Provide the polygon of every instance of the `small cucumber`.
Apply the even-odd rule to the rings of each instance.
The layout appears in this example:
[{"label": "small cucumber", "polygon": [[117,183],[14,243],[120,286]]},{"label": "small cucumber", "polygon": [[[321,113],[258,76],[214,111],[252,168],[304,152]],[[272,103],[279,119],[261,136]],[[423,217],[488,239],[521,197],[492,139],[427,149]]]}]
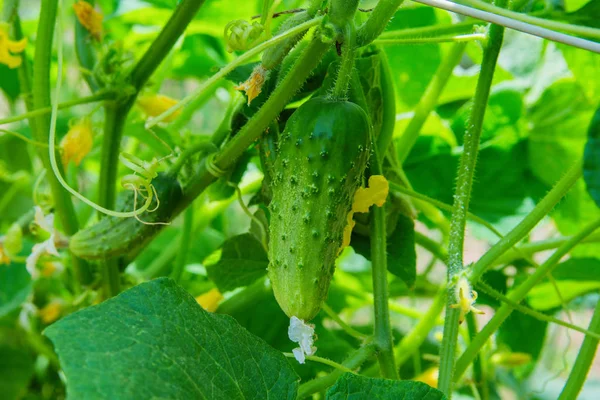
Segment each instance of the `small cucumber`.
[{"label": "small cucumber", "polygon": [[[128,218],[106,217],[90,227],[80,231],[71,238],[69,248],[78,257],[89,260],[107,259],[127,254],[140,248],[153,238],[155,233],[163,227],[155,222],[168,222],[171,218],[175,205],[182,196],[182,189],[176,177],[167,174],[161,173],[152,181],[161,204],[156,211],[142,213],[138,219],[151,224],[145,224],[134,218]],[[129,191],[121,193],[117,209],[124,211],[130,211],[134,209],[134,192]],[[157,204],[155,199],[149,209],[154,209]],[[138,195],[138,208],[141,201]]]},{"label": "small cucumber", "polygon": [[276,299],[285,313],[290,317],[295,316],[306,321],[311,320],[319,311],[326,297],[335,266],[335,262],[341,243],[347,215],[351,208],[355,191],[361,184],[369,156],[371,144],[371,129],[367,114],[356,104],[345,101],[332,100],[325,97],[316,97],[306,102],[297,109],[287,122],[284,132],[280,135],[273,176],[270,226],[269,265],[268,271]]}]

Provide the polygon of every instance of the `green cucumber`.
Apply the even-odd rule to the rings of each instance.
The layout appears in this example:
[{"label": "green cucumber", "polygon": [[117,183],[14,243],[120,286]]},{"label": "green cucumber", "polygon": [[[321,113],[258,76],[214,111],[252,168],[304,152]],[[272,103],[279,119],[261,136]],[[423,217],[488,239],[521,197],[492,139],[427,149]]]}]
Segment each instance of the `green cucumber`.
[{"label": "green cucumber", "polygon": [[361,184],[371,149],[371,129],[367,114],[354,103],[329,99],[325,97],[316,97],[306,102],[297,109],[287,122],[284,132],[280,135],[272,185],[272,200],[270,204],[270,236],[268,272],[277,302],[289,317],[295,316],[306,321],[311,320],[319,311],[326,297],[335,266],[335,260],[341,245],[343,232],[356,190]]},{"label": "green cucumber", "polygon": [[[147,244],[163,226],[156,222],[169,222],[172,216],[175,205],[182,197],[182,190],[178,180],[172,175],[161,173],[152,181],[160,202],[159,208],[152,212],[145,212],[139,215],[139,219],[150,224],[145,224],[134,218],[128,218],[106,217],[90,227],[80,231],[71,238],[69,245],[70,250],[78,257],[89,260],[108,259],[121,256],[137,250]],[[134,209],[134,192],[129,191],[121,193],[117,208],[122,211],[130,211]],[[151,211],[157,204],[155,199],[150,207]],[[138,195],[137,204],[138,208],[142,200]]]}]

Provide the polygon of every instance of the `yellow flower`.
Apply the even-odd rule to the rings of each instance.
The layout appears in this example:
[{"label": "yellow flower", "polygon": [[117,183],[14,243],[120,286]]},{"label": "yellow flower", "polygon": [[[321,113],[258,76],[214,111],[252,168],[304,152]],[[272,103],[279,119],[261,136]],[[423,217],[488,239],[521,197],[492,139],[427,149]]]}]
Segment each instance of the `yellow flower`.
[{"label": "yellow flower", "polygon": [[439,369],[438,367],[430,367],[412,380],[423,382],[436,389],[438,385]]},{"label": "yellow flower", "polygon": [[92,150],[93,140],[91,122],[87,119],[83,119],[82,121],[72,126],[62,140],[61,139],[60,147],[62,151],[62,161],[64,166],[67,166],[71,160],[78,166],[84,157]]},{"label": "yellow flower", "polygon": [[58,301],[52,301],[39,311],[40,318],[46,325],[55,321],[60,317],[62,310],[62,304]]},{"label": "yellow flower", "polygon": [[[167,96],[161,95],[147,95],[145,96],[140,96],[138,99],[137,104],[144,112],[147,116],[151,117],[155,117],[160,115],[178,103],[178,101]],[[181,110],[178,110],[163,121],[170,122],[177,118],[181,114]]]},{"label": "yellow flower", "polygon": [[83,27],[85,27],[95,40],[100,41],[102,34],[102,28],[103,16],[100,12],[96,11],[92,5],[83,0],[79,0],[78,2],[73,5],[74,10],[78,20]]},{"label": "yellow flower", "polygon": [[196,296],[196,300],[200,306],[202,306],[206,311],[213,312],[217,309],[220,302],[223,298],[222,294],[220,293],[218,289],[214,288],[209,291],[197,297]]},{"label": "yellow flower", "polygon": [[459,322],[461,325],[464,320],[466,315],[470,312],[477,314],[484,314],[484,312],[478,309],[473,306],[478,296],[477,292],[474,290],[472,290],[470,284],[468,280],[465,276],[461,276],[455,288],[455,295],[458,303],[450,306],[452,308],[458,308],[460,311]]},{"label": "yellow flower", "polygon": [[342,245],[338,251],[338,255],[347,246],[350,244],[351,236],[352,231],[355,225],[353,218],[354,213],[357,212],[366,213],[372,205],[383,206],[387,198],[389,191],[389,184],[385,177],[381,175],[374,175],[369,178],[368,188],[358,188],[354,195],[352,209],[347,216],[347,223],[344,229]]},{"label": "yellow flower", "polygon": [[244,82],[233,88],[239,90],[245,91],[248,99],[248,105],[250,105],[251,101],[257,97],[261,92],[263,84],[267,80],[268,76],[268,72],[262,65],[258,65],[253,71],[249,78]]},{"label": "yellow flower", "polygon": [[18,68],[22,63],[22,57],[19,55],[10,54],[13,53],[21,53],[25,48],[27,44],[27,40],[28,39],[24,38],[18,41],[13,41],[9,39],[8,33],[8,29],[6,24],[0,24],[0,63],[7,65],[11,69]]}]

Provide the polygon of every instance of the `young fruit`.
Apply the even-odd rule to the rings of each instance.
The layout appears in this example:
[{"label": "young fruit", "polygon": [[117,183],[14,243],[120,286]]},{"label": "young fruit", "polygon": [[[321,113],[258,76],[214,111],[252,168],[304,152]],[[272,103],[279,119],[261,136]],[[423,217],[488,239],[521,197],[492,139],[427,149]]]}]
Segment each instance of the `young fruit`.
[{"label": "young fruit", "polygon": [[[132,252],[146,244],[161,227],[157,222],[167,223],[170,219],[175,205],[182,196],[181,186],[175,177],[167,174],[159,174],[152,182],[160,203],[157,209],[153,212],[145,212],[139,215],[139,219],[131,218],[106,217],[87,229],[81,230],[70,239],[69,249],[78,257],[90,260],[114,258]],[[123,193],[119,203],[118,209],[124,211],[134,210],[134,192],[128,191]],[[157,207],[156,199],[154,199],[150,207],[150,211]]]},{"label": "young fruit", "polygon": [[279,141],[277,158],[275,162],[272,189],[270,232],[269,275],[276,298],[284,312],[290,317],[294,316],[305,321],[311,320],[319,311],[326,297],[335,266],[334,262],[341,244],[347,215],[351,208],[355,191],[360,186],[369,156],[371,143],[371,130],[366,113],[354,103],[334,100],[323,97],[316,97],[301,105],[289,119]]}]

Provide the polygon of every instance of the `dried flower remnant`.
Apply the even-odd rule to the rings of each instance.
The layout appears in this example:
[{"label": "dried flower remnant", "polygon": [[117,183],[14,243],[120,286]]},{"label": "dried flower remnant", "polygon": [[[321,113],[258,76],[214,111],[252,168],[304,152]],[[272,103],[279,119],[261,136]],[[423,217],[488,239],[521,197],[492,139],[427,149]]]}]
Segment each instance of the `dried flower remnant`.
[{"label": "dried flower remnant", "polygon": [[81,24],[91,35],[95,40],[100,41],[102,36],[102,28],[103,16],[100,12],[96,11],[92,5],[82,0],[80,0],[74,4],[73,7],[78,20]]},{"label": "dried flower remnant", "polygon": [[243,91],[246,93],[248,100],[248,105],[261,93],[263,85],[268,78],[269,72],[262,65],[258,65],[253,71],[249,78],[244,82],[234,87],[234,89]]}]

